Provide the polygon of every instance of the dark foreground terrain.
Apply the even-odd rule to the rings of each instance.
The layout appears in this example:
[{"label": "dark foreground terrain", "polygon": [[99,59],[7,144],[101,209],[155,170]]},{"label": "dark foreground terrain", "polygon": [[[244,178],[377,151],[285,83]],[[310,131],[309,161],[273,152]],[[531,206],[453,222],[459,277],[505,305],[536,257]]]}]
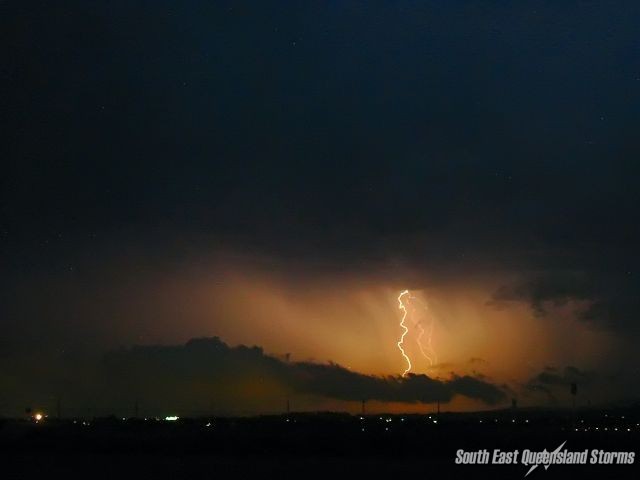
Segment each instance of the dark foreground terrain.
[{"label": "dark foreground terrain", "polygon": [[[338,478],[441,478],[523,478],[531,466],[521,465],[455,465],[456,453],[460,448],[470,452],[482,449],[552,451],[566,441],[564,448],[574,451],[599,449],[609,451],[636,451],[640,438],[640,416],[635,409],[602,411],[589,410],[580,412],[527,410],[490,412],[481,414],[399,415],[296,414],[245,418],[206,418],[167,420],[160,418],[135,419],[109,418],[59,420],[49,419],[0,420],[0,455],[3,470],[15,478],[214,478],[218,477],[310,478],[334,476]],[[532,479],[569,478],[640,478],[637,459],[632,465],[550,465],[546,471],[542,464],[527,477]]]}]

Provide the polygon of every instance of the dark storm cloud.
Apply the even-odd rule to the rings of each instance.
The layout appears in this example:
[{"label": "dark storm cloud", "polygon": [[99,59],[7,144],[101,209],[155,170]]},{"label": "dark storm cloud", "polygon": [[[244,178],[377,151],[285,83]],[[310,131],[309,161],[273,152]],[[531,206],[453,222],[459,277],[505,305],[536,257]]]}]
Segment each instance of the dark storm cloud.
[{"label": "dark storm cloud", "polygon": [[508,302],[524,302],[529,304],[536,315],[542,316],[547,315],[549,307],[561,307],[572,301],[585,301],[588,303],[576,312],[577,317],[585,321],[616,329],[636,331],[638,316],[640,312],[640,301],[637,296],[640,286],[631,270],[614,272],[597,268],[592,271],[572,272],[553,271],[550,265],[548,273],[535,273],[511,284],[500,287],[493,295],[488,303],[499,308]]},{"label": "dark storm cloud", "polygon": [[[73,231],[88,235],[133,228],[133,235],[216,233],[242,239],[251,247],[323,258],[370,250],[389,253],[385,239],[417,234],[438,238],[426,246],[454,256],[485,248],[489,256],[513,243],[543,249],[572,247],[583,238],[632,244],[639,229],[624,222],[634,209],[637,142],[629,125],[637,118],[637,101],[626,93],[637,88],[634,50],[637,4],[627,1],[619,10],[580,1],[547,6],[525,1],[514,7],[475,4],[449,5],[441,2],[399,3],[371,6],[368,2],[315,4],[252,1],[171,3],[67,2],[34,6],[26,3],[4,4],[6,112],[10,115],[10,171],[3,184],[7,239],[37,238],[35,249]],[[393,243],[400,255],[438,257]]]},{"label": "dark storm cloud", "polygon": [[111,388],[121,388],[125,385],[137,386],[146,385],[144,395],[153,396],[155,392],[190,388],[189,383],[207,384],[214,388],[225,388],[224,384],[233,378],[255,382],[274,381],[286,391],[350,401],[375,400],[386,402],[433,403],[437,401],[448,402],[455,395],[461,395],[492,405],[498,404],[504,400],[505,394],[499,387],[480,379],[468,376],[454,376],[447,380],[433,379],[425,375],[409,375],[405,378],[397,377],[384,377],[359,374],[334,363],[288,362],[265,354],[260,347],[230,347],[217,338],[192,340],[184,346],[168,347],[137,347],[110,353],[105,357],[104,366],[108,376],[116,382]]},{"label": "dark storm cloud", "polygon": [[[637,332],[640,224],[635,220],[640,199],[637,125],[640,121],[637,27],[640,17],[639,2],[487,2],[270,2],[261,0],[202,2],[68,1],[52,2],[2,2],[0,20],[2,63],[0,85],[5,140],[0,147],[5,166],[0,179],[0,286],[6,338],[22,339],[24,326],[47,323],[56,328],[68,302],[51,293],[51,283],[33,281],[52,272],[82,272],[94,269],[96,257],[108,264],[123,252],[148,256],[160,271],[221,246],[272,258],[274,263],[313,272],[326,268],[338,277],[347,270],[366,273],[382,265],[391,265],[384,273],[417,287],[442,271],[458,279],[476,273],[517,272],[523,279],[496,292],[494,302],[526,301],[541,315],[548,305],[581,299],[589,303],[581,318],[625,332]],[[85,328],[111,326],[102,306],[81,313]],[[109,284],[97,285],[104,305],[113,294]]]},{"label": "dark storm cloud", "polygon": [[[529,380],[523,387],[523,391],[526,396],[530,396],[540,394],[544,394],[548,401],[554,403],[558,402],[558,398],[567,397],[571,384],[576,384],[579,392],[587,391],[591,392],[593,387],[598,388],[597,382],[600,380],[595,372],[582,370],[574,366],[567,366],[561,370],[555,367],[548,366],[541,372]],[[608,383],[607,388],[611,388],[612,384]],[[599,384],[601,389],[603,384]]]},{"label": "dark storm cloud", "polygon": [[505,302],[528,302],[537,315],[543,315],[547,313],[544,303],[549,302],[555,306],[561,306],[572,300],[591,300],[595,294],[595,290],[582,275],[569,273],[562,275],[542,275],[525,279],[518,283],[503,286],[494,293],[489,303],[498,307]]},{"label": "dark storm cloud", "polygon": [[596,376],[595,373],[581,370],[573,366],[566,366],[562,372],[560,372],[556,369],[546,369],[535,377],[530,382],[553,386],[558,385],[569,385],[573,383],[587,384],[592,383]]},{"label": "dark storm cloud", "polygon": [[538,396],[536,395],[543,394],[546,398],[546,399],[552,402],[556,402],[556,399],[552,392],[550,388],[542,384],[534,382],[530,382],[525,384],[523,388],[523,393],[525,397]]},{"label": "dark storm cloud", "polygon": [[368,376],[352,372],[338,365],[328,365],[301,363],[295,366],[293,374],[293,385],[301,391],[346,400],[366,399],[384,401],[433,403],[437,401],[448,402],[456,394],[481,401],[490,405],[498,404],[505,399],[504,392],[498,387],[477,377],[455,375],[449,380],[441,380],[433,379],[425,375],[409,374],[405,378]]},{"label": "dark storm cloud", "polygon": [[452,375],[446,380],[411,374],[406,377],[364,375],[352,371],[334,363],[292,362],[287,354],[281,358],[265,354],[260,347],[229,346],[216,337],[193,339],[184,345],[166,346],[136,346],[109,351],[105,354],[82,352],[60,352],[56,355],[34,353],[27,357],[0,358],[0,382],[4,386],[0,401],[0,413],[4,415],[19,415],[27,405],[51,411],[60,400],[67,416],[102,415],[106,414],[131,415],[134,405],[139,405],[146,415],[159,415],[178,412],[182,414],[199,414],[215,412],[222,414],[255,414],[282,410],[285,398],[290,398],[297,407],[317,408],[330,400],[335,407],[337,401],[366,401],[418,403],[448,402],[459,395],[493,406],[503,404],[508,387],[495,385],[486,378]]}]

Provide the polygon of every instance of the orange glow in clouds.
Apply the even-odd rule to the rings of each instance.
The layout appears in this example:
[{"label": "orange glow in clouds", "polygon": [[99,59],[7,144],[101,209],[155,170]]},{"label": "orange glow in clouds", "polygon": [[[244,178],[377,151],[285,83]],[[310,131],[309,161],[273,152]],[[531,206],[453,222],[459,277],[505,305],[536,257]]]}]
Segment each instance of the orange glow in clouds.
[{"label": "orange glow in clouds", "polygon": [[[257,345],[270,355],[281,356],[289,352],[293,362],[336,363],[355,372],[380,376],[428,373],[431,378],[448,379],[452,374],[480,376],[495,384],[508,384],[514,389],[534,378],[549,365],[561,369],[570,364],[586,370],[593,369],[611,351],[613,339],[604,332],[593,329],[573,315],[574,305],[547,306],[548,315],[538,316],[525,301],[495,305],[490,302],[493,293],[512,278],[496,272],[489,276],[444,277],[411,282],[422,287],[413,291],[397,287],[409,274],[393,283],[385,276],[330,276],[303,274],[293,277],[277,270],[247,265],[234,258],[206,269],[206,274],[199,271],[178,275],[172,272],[161,278],[154,277],[152,286],[135,295],[143,301],[129,302],[128,291],[122,294],[126,310],[117,311],[113,318],[122,318],[122,342],[147,344],[160,343],[172,344],[185,342],[194,337],[218,336],[229,345]],[[454,399],[448,408],[466,410],[483,407],[460,397]],[[420,411],[425,406],[405,404],[385,405],[379,410]],[[272,385],[258,398],[273,397],[273,409],[280,408],[277,385]],[[308,408],[343,408],[337,399],[320,404],[314,399],[308,401]],[[538,400],[522,397],[519,403],[526,405],[540,404]],[[294,398],[296,408],[302,408],[303,399]],[[355,402],[350,408],[356,411],[361,407]]]}]

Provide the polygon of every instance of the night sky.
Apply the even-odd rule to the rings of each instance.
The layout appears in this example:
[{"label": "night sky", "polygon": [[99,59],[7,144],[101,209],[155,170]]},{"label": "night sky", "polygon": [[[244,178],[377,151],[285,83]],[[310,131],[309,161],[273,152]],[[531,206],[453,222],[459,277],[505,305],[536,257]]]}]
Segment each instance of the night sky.
[{"label": "night sky", "polygon": [[[278,410],[287,390],[301,407],[349,409],[364,396],[396,410],[410,410],[440,399],[459,409],[490,407],[517,396],[521,404],[543,405],[567,402],[566,384],[579,382],[582,402],[622,402],[638,399],[640,276],[638,205],[640,101],[640,4],[635,1],[321,1],[66,1],[0,1],[0,107],[2,126],[0,189],[0,376],[0,412],[61,397],[80,412],[104,390],[127,391],[125,372],[170,371],[170,379],[151,381],[135,397],[154,397],[153,408],[196,409],[206,402],[184,386],[197,377],[217,393],[220,384],[234,385],[215,406],[222,412]],[[405,366],[396,345],[400,333],[397,295],[406,288],[429,305],[439,363],[433,367],[416,359],[415,376],[398,380]],[[105,410],[132,402],[124,393],[115,393]],[[388,382],[400,382],[405,392],[394,398]],[[78,391],[74,383],[84,376],[94,379]],[[187,394],[173,399],[176,381]],[[191,338],[221,338],[186,344]]]}]

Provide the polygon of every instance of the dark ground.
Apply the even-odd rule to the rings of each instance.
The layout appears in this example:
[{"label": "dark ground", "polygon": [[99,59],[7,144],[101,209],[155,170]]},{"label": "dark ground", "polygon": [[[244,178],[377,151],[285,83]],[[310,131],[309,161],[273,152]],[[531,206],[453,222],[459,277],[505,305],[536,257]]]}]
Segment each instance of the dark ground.
[{"label": "dark ground", "polygon": [[[529,467],[522,465],[455,465],[456,450],[501,449],[553,450],[566,440],[565,448],[570,450],[599,449],[610,451],[635,451],[640,441],[640,417],[637,410],[579,411],[574,417],[567,411],[518,410],[471,414],[353,416],[340,414],[299,414],[246,418],[215,418],[181,419],[175,422],[152,419],[119,419],[113,418],[62,420],[47,419],[37,424],[27,420],[3,420],[0,425],[0,457],[5,472],[11,472],[13,478],[209,478],[224,477],[245,478],[260,476],[265,478],[366,477],[396,478],[411,475],[412,479],[448,476],[452,478],[523,478]],[[530,479],[573,478],[640,478],[637,461],[632,465],[551,465],[547,471],[541,466],[531,473]]]}]

